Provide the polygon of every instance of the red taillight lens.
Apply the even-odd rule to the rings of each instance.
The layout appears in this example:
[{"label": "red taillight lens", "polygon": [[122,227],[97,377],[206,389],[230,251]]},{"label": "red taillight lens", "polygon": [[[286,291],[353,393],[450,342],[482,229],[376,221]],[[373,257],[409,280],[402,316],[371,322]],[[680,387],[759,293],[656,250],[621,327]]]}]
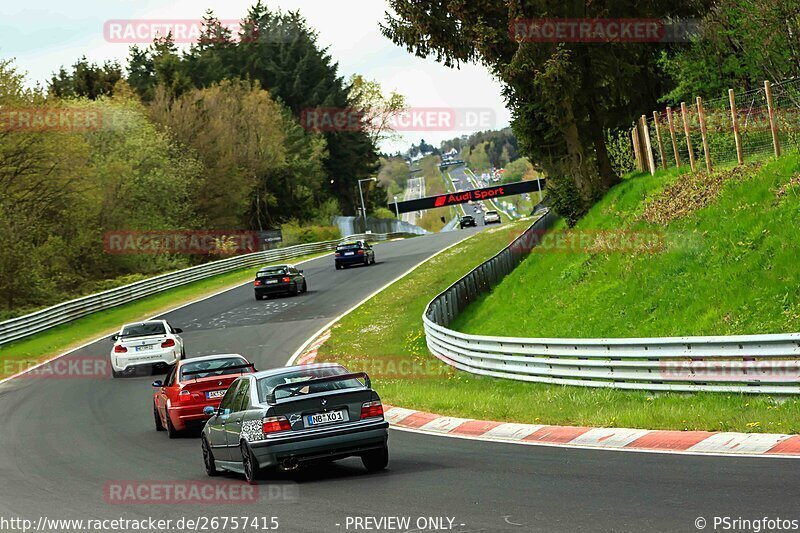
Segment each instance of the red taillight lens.
[{"label": "red taillight lens", "polygon": [[289,422],[286,417],[282,416],[276,417],[267,417],[262,419],[262,430],[264,434],[281,431],[291,430],[291,426]]},{"label": "red taillight lens", "polygon": [[263,283],[259,280],[255,280],[254,282],[254,286],[261,286],[262,284]]},{"label": "red taillight lens", "polygon": [[282,280],[283,283],[287,283],[291,282],[291,278],[289,277],[283,277]]},{"label": "red taillight lens", "polygon": [[117,353],[125,353],[127,352],[127,348],[121,345],[116,345],[114,348],[114,352]]},{"label": "red taillight lens", "polygon": [[366,402],[362,404],[361,413],[360,419],[378,417],[383,417],[384,413],[381,401],[377,400],[379,401]]},{"label": "red taillight lens", "polygon": [[176,343],[175,342],[173,339],[166,339],[161,345],[162,348],[165,348],[174,347]]},{"label": "red taillight lens", "polygon": [[336,252],[335,255],[335,257],[341,257],[342,254],[340,252]]},{"label": "red taillight lens", "polygon": [[364,250],[358,250],[357,253],[359,255],[364,255],[365,251],[364,253]]}]

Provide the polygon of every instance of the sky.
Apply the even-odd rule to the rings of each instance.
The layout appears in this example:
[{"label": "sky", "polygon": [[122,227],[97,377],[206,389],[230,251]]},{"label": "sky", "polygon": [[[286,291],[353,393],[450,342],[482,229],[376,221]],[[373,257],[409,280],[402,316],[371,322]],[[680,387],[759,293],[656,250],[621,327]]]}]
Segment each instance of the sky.
[{"label": "sky", "polygon": [[[502,98],[500,84],[480,65],[463,65],[458,70],[445,67],[431,59],[417,58],[381,35],[378,25],[388,7],[383,0],[266,0],[270,9],[299,10],[313,28],[318,29],[320,45],[329,46],[332,57],[339,63],[341,73],[346,77],[356,73],[379,82],[386,92],[394,90],[404,95],[412,112],[398,139],[383,143],[381,149],[388,152],[402,150],[421,139],[438,146],[441,141],[479,130],[503,128],[509,124],[510,116]],[[111,20],[201,19],[206,9],[212,9],[219,19],[240,19],[256,0],[36,0],[32,2],[0,0],[0,58],[15,58],[18,69],[27,72],[29,85],[44,84],[61,65],[69,66],[83,54],[91,61],[118,60],[124,64],[130,44],[113,42],[104,35],[104,24]],[[449,119],[425,120],[422,115],[432,110],[445,112]]]}]

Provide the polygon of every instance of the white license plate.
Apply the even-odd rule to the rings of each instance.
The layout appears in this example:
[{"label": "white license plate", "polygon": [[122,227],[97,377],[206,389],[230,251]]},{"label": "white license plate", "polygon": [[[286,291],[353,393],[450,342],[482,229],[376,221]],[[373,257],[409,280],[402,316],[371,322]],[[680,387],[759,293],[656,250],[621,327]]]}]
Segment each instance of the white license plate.
[{"label": "white license plate", "polygon": [[277,284],[278,282],[278,280],[268,280],[267,279],[266,284]]},{"label": "white license plate", "polygon": [[155,345],[147,345],[143,346],[139,346],[135,347],[136,351],[138,352],[151,350],[154,346]]},{"label": "white license plate", "polygon": [[225,395],[226,391],[227,390],[217,390],[215,391],[207,391],[206,394],[207,399],[217,399],[221,398]]},{"label": "white license plate", "polygon": [[347,410],[339,410],[337,411],[326,412],[309,415],[304,416],[304,427],[310,427],[339,422],[348,421]]},{"label": "white license plate", "polygon": [[345,252],[344,256],[352,256],[356,254],[353,252]]}]

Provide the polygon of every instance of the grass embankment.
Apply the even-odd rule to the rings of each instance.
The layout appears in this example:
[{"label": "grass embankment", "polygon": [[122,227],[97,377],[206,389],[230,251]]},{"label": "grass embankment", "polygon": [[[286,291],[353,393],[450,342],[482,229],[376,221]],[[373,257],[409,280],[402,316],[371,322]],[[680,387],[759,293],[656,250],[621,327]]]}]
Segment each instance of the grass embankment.
[{"label": "grass embankment", "polygon": [[[95,313],[12,343],[0,346],[0,379],[20,372],[50,358],[104,335],[117,331],[121,324],[149,318],[181,305],[242,284],[253,278],[256,269],[251,267],[222,274],[169,290],[113,308]],[[294,264],[326,254],[312,254],[291,260]]]},{"label": "grass embankment", "polygon": [[[792,155],[761,165],[750,165],[738,171],[726,167],[711,176],[680,175],[675,169],[653,175],[632,174],[611,191],[578,225],[578,231],[613,230],[642,231],[649,237],[663,234],[663,248],[637,253],[597,253],[544,250],[534,253],[490,295],[468,309],[452,327],[467,332],[495,335],[578,337],[770,333],[800,330],[800,244],[796,232],[800,216],[800,156]],[[414,376],[376,380],[386,403],[456,416],[483,419],[549,424],[722,431],[800,433],[800,399],[730,394],[659,394],[526,383],[482,377],[450,370],[427,353],[419,318],[428,300],[490,254],[477,238],[440,256],[377,296],[343,320],[321,352],[325,358],[361,363],[377,359],[377,367],[399,368],[395,361],[411,362]]]}]

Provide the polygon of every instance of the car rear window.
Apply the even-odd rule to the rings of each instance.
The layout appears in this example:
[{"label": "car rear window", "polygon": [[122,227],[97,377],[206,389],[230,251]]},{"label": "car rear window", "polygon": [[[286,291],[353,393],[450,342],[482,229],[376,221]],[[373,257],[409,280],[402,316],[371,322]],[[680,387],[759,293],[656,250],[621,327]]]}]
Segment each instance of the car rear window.
[{"label": "car rear window", "polygon": [[497,215],[497,211],[487,211],[486,214],[489,215]]},{"label": "car rear window", "polygon": [[[247,364],[247,361],[239,357],[231,357],[218,359],[193,362],[184,362],[181,366],[181,380],[187,379],[202,378],[212,376],[220,376],[224,375],[237,374],[243,371],[241,368],[230,368]],[[194,372],[203,372],[198,374]]]},{"label": "car rear window", "polygon": [[361,245],[358,243],[349,243],[345,244],[342,244],[337,246],[337,250],[353,250],[360,249]]},{"label": "car rear window", "polygon": [[[260,401],[265,402],[267,396],[276,386],[288,383],[301,382],[318,378],[346,374],[347,370],[342,367],[333,366],[300,370],[262,378],[258,380],[258,392]],[[347,380],[328,382],[300,388],[296,390],[288,389],[282,389],[276,392],[276,399],[286,398],[286,397],[353,388],[359,388],[364,385],[357,379],[347,379]]]},{"label": "car rear window", "polygon": [[283,275],[287,273],[287,269],[283,267],[278,267],[274,268],[263,269],[258,272],[257,277],[269,276],[274,275]]},{"label": "car rear window", "polygon": [[166,330],[164,326],[163,322],[146,322],[144,323],[127,325],[123,327],[121,334],[122,337],[137,337],[157,335],[162,335],[166,334]]}]

